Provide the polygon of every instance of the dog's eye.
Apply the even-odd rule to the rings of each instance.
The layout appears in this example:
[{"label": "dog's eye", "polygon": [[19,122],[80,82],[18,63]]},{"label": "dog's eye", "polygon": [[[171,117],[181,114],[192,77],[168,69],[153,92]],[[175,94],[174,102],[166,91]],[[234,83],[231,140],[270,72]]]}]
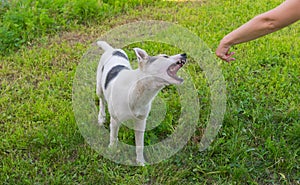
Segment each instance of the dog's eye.
[{"label": "dog's eye", "polygon": [[166,55],[162,56],[165,58],[169,58],[170,57]]}]

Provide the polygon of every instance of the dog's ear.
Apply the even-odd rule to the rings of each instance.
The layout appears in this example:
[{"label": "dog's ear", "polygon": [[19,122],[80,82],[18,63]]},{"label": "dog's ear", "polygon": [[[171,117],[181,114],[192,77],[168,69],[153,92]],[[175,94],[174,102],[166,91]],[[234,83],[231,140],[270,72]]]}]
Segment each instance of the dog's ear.
[{"label": "dog's ear", "polygon": [[147,52],[142,49],[138,48],[134,48],[134,50],[138,59],[139,62],[142,62],[148,59],[149,57],[147,53]]}]

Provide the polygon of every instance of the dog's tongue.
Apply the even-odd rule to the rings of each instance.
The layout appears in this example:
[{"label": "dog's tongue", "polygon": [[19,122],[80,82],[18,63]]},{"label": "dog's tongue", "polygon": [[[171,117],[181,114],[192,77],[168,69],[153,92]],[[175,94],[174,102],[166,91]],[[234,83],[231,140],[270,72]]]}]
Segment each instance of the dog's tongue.
[{"label": "dog's tongue", "polygon": [[175,79],[181,82],[184,80],[176,75],[178,74],[176,74],[178,71],[183,65],[184,64],[172,64],[168,69],[168,71],[167,71],[169,75],[170,76]]},{"label": "dog's tongue", "polygon": [[170,72],[174,75],[176,75],[177,71],[184,65],[182,64],[175,64],[177,65],[172,65],[170,68]]}]

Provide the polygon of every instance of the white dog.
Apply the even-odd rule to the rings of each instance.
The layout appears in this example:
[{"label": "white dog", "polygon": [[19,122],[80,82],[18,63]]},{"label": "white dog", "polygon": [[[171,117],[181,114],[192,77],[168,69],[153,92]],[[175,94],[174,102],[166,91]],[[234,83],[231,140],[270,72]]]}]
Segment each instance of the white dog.
[{"label": "white dog", "polygon": [[171,84],[181,84],[184,80],[176,75],[177,71],[186,63],[186,54],[179,54],[172,56],[162,55],[154,56],[150,56],[143,50],[138,48],[134,48],[138,61],[138,69],[132,70],[126,53],[120,49],[113,49],[110,45],[103,41],[98,41],[97,45],[104,49],[105,51],[100,60],[97,71],[97,83],[96,92],[99,98],[99,103],[100,109],[98,117],[98,123],[102,126],[105,121],[105,107],[104,100],[108,104],[108,108],[110,115],[110,142],[109,146],[112,146],[118,142],[118,133],[121,122],[128,120],[135,120],[135,128],[136,158],[136,162],[142,166],[145,162],[143,153],[144,143],[144,135],[146,124],[146,120],[150,111],[152,101],[160,90],[165,86]]}]

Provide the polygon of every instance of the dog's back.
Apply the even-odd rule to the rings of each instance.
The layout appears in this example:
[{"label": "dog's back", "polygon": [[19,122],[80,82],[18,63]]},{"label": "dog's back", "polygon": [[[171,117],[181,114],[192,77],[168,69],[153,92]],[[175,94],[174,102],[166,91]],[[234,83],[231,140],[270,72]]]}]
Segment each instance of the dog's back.
[{"label": "dog's back", "polygon": [[104,90],[106,90],[112,81],[112,80],[116,78],[119,72],[124,69],[131,69],[131,68],[127,54],[122,50],[120,49],[116,49],[112,47],[107,43],[104,41],[98,41],[97,44],[100,47],[105,51],[101,57],[98,67],[97,72],[97,94],[98,96],[102,95]]}]

